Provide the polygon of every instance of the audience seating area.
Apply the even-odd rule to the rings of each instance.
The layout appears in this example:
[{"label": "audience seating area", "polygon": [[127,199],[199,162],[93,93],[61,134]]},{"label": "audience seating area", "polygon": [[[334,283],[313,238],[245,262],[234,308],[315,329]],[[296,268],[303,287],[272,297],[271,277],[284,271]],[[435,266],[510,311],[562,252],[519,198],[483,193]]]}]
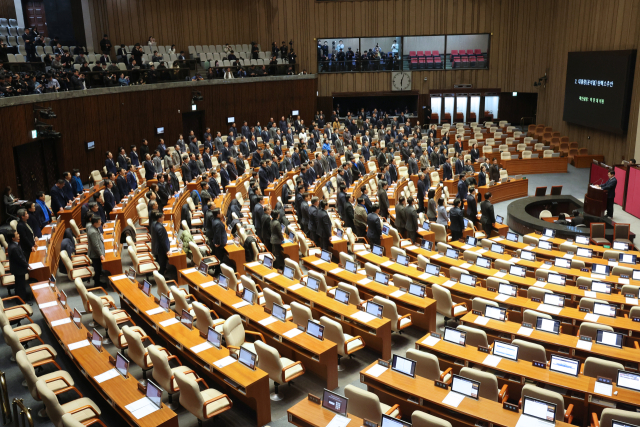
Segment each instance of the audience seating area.
[{"label": "audience seating area", "polygon": [[439,51],[410,51],[409,56],[409,69],[442,69],[444,64],[445,68],[486,68],[486,54],[479,49],[468,49],[466,50],[452,50],[449,55],[443,54],[442,56]]}]

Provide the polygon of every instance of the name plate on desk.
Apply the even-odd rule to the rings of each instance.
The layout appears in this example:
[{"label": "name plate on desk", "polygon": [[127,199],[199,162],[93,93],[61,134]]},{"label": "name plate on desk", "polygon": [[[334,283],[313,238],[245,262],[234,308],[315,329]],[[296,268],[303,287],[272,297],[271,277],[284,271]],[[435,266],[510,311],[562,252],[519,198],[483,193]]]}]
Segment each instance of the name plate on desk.
[{"label": "name plate on desk", "polygon": [[624,294],[625,298],[637,298],[637,295],[631,294]]},{"label": "name plate on desk", "polygon": [[546,369],[546,363],[538,361],[533,360],[532,362],[532,366],[544,369]]},{"label": "name plate on desk", "polygon": [[504,409],[517,413],[519,413],[519,410],[518,405],[511,404],[507,402],[504,402],[503,405],[503,409]]},{"label": "name plate on desk", "polygon": [[478,351],[489,354],[490,352],[490,348],[488,347],[483,346],[479,346],[477,347]]},{"label": "name plate on desk", "polygon": [[582,312],[588,313],[591,311],[587,308],[581,307],[579,307],[579,311]]},{"label": "name plate on desk", "polygon": [[478,316],[483,316],[482,312],[478,310],[472,310],[472,314],[474,314]]},{"label": "name plate on desk", "polygon": [[308,395],[308,400],[312,402],[317,404],[321,404],[321,399],[318,397],[310,393]]},{"label": "name plate on desk", "polygon": [[365,419],[363,419],[363,427],[378,427],[378,424],[372,421]]},{"label": "name plate on desk", "polygon": [[389,361],[381,360],[383,359],[378,359],[378,365],[380,365],[386,368],[389,368],[390,366],[390,365]]},{"label": "name plate on desk", "polygon": [[541,303],[542,302],[540,298],[532,297],[531,300],[533,302]]},{"label": "name plate on desk", "polygon": [[611,378],[604,377],[600,376],[597,377],[597,382],[603,383],[606,384],[612,384],[613,382]]},{"label": "name plate on desk", "polygon": [[448,390],[449,388],[447,384],[441,381],[436,380],[435,382],[435,386],[441,388],[445,390]]},{"label": "name plate on desk", "polygon": [[440,339],[442,338],[441,334],[435,332],[431,332],[430,335],[431,336],[435,338]]},{"label": "name plate on desk", "polygon": [[522,325],[522,327],[526,328],[530,328],[533,329],[533,325],[532,324],[527,322],[523,322]]},{"label": "name plate on desk", "polygon": [[592,342],[593,341],[591,337],[583,335],[580,335],[579,338],[580,340],[588,342]]},{"label": "name plate on desk", "polygon": [[632,320],[634,322],[640,322],[640,317],[633,317]]},{"label": "name plate on desk", "polygon": [[590,289],[586,286],[578,286],[579,289],[587,291]]},{"label": "name plate on desk", "polygon": [[487,287],[487,290],[491,292],[497,292],[495,288]]}]

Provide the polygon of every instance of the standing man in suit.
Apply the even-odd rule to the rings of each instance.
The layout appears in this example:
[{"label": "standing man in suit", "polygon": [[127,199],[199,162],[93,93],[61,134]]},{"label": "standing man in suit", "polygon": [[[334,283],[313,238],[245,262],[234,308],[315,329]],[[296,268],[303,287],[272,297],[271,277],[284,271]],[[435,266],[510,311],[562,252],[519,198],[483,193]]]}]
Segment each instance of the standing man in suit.
[{"label": "standing man in suit", "polygon": [[316,220],[318,238],[320,242],[321,249],[328,251],[330,246],[330,239],[332,232],[331,221],[327,212],[326,213],[327,201],[322,200],[319,205],[320,207],[317,214],[317,222]]},{"label": "standing man in suit", "polygon": [[459,177],[458,186],[457,184],[458,190],[458,194],[457,192],[456,198],[460,199],[461,202],[467,199],[468,189],[467,183],[466,182],[464,178],[464,174],[460,174]]},{"label": "standing man in suit", "polygon": [[404,196],[400,196],[398,202],[398,203],[395,207],[395,215],[396,213],[395,226],[399,235],[402,237],[406,237],[405,225],[406,219],[405,211],[406,207],[405,206],[406,200]]},{"label": "standing man in suit", "polygon": [[94,277],[94,286],[101,286],[100,279],[102,272],[102,262],[105,258],[104,242],[103,237],[100,231],[100,227],[102,226],[102,221],[99,215],[95,215],[91,217],[91,224],[87,224],[88,252],[88,257],[91,259],[95,274]]},{"label": "standing man in suit", "polygon": [[35,252],[37,249],[36,242],[36,238],[32,229],[27,222],[29,218],[29,214],[26,209],[22,208],[17,211],[16,215],[18,216],[19,220],[16,227],[16,230],[20,236],[20,245],[23,252],[26,257],[30,256],[31,252]]},{"label": "standing man in suit", "polygon": [[463,212],[460,208],[461,204],[461,200],[458,198],[456,198],[450,211],[450,221],[451,241],[457,241],[462,238],[462,234],[464,229],[464,219]]},{"label": "standing man in suit", "polygon": [[500,181],[500,167],[498,163],[496,158],[492,159],[493,164],[490,166],[489,175],[490,180],[494,181],[496,183]]},{"label": "standing man in suit", "polygon": [[343,208],[344,212],[344,226],[354,229],[355,224],[354,221],[355,213],[353,204],[354,200],[353,197],[353,193],[347,193],[346,198],[346,202]]},{"label": "standing man in suit", "polygon": [[117,160],[119,167],[127,169],[128,162],[126,156],[125,149],[122,147],[120,147],[119,154]]},{"label": "standing man in suit", "polygon": [[145,170],[145,179],[147,180],[154,179],[156,174],[155,166],[151,160],[150,154],[147,153],[145,159],[143,163],[143,167]]},{"label": "standing man in suit", "polygon": [[427,188],[424,179],[425,174],[421,171],[418,175],[417,190],[417,196],[418,212],[425,212],[424,205],[424,201],[426,194]]},{"label": "standing man in suit", "polygon": [[443,165],[443,180],[450,180],[454,177],[453,176],[450,157],[449,159],[448,157]]},{"label": "standing man in suit", "polygon": [[478,212],[477,207],[476,190],[473,186],[469,188],[469,193],[466,200],[467,202],[466,217],[473,222],[476,227],[478,222],[477,217]]},{"label": "standing man in suit", "polygon": [[412,151],[409,158],[408,163],[408,171],[409,175],[414,175],[418,174],[419,169],[417,164],[416,155],[414,151]]},{"label": "standing man in suit", "polygon": [[414,200],[412,196],[407,199],[407,204],[404,210],[405,222],[405,228],[407,236],[412,242],[417,243],[418,216],[414,204]]},{"label": "standing man in suit", "polygon": [[279,221],[280,213],[279,211],[274,209],[271,213],[270,231],[271,229],[270,242],[272,251],[275,257],[273,268],[280,270],[284,270],[284,260],[282,248],[283,239],[282,235],[281,226],[281,222]]},{"label": "standing man in suit", "polygon": [[374,244],[381,245],[381,236],[382,232],[381,221],[378,212],[380,211],[380,207],[377,203],[372,205],[372,209],[367,216],[367,240],[370,244]]},{"label": "standing man in suit", "polygon": [[485,233],[487,238],[491,238],[491,233],[494,228],[495,219],[494,208],[490,200],[493,195],[488,191],[485,195],[485,200],[481,204],[481,222],[483,230]]},{"label": "standing man in suit", "polygon": [[18,231],[10,230],[5,236],[5,240],[9,242],[7,250],[7,258],[11,267],[11,273],[14,277],[15,283],[14,287],[16,295],[17,295],[30,305],[29,301],[32,299],[31,293],[26,281],[25,276],[29,271],[28,269],[29,265],[28,260],[20,245],[20,235]]},{"label": "standing man in suit", "polygon": [[116,179],[116,184],[118,188],[121,198],[125,198],[130,193],[131,189],[128,182],[127,183],[126,171],[124,167],[119,167],[119,173]]},{"label": "standing man in suit", "polygon": [[107,179],[105,182],[105,187],[103,195],[105,204],[105,209],[106,217],[109,218],[110,212],[114,209],[116,204],[115,197],[112,191],[113,181]]},{"label": "standing man in suit", "polygon": [[[316,224],[317,220],[318,208],[319,200],[317,196],[313,196],[309,207],[308,214],[309,219],[308,224],[309,237],[312,241],[318,245],[317,240],[317,232],[316,234],[317,226]],[[286,184],[284,187],[288,187]]]},{"label": "standing man in suit", "polygon": [[462,153],[457,153],[457,158],[455,164],[455,174],[458,175],[462,175],[465,171],[464,166],[463,157]]},{"label": "standing man in suit", "polygon": [[35,213],[40,223],[43,227],[51,222],[53,217],[53,213],[45,203],[45,194],[42,190],[36,193],[36,209]]},{"label": "standing man in suit", "polygon": [[167,232],[163,225],[164,215],[162,211],[152,213],[156,218],[154,225],[154,237],[157,241],[156,249],[157,251],[157,259],[159,266],[158,272],[162,275],[164,275],[166,271],[170,249],[170,243]]},{"label": "standing man in suit", "polygon": [[115,163],[113,160],[113,156],[111,152],[107,150],[106,155],[105,166],[107,170],[107,173],[117,173],[117,171]]},{"label": "standing man in suit", "polygon": [[609,178],[607,182],[601,186],[598,187],[604,190],[608,190],[607,199],[607,208],[606,217],[612,218],[613,214],[615,194],[615,190],[617,185],[617,180],[615,176],[615,172],[612,168],[608,173],[608,178]]}]

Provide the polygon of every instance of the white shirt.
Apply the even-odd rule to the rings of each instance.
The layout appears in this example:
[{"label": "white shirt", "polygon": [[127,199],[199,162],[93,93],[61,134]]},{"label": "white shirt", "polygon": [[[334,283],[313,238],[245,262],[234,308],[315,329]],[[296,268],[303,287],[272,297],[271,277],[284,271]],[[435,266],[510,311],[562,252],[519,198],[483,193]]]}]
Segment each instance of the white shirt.
[{"label": "white shirt", "polygon": [[224,79],[234,79],[233,73],[229,72],[225,72],[224,77]]},{"label": "white shirt", "polygon": [[393,43],[391,47],[392,53],[398,53],[398,51],[399,45],[397,43]]},{"label": "white shirt", "polygon": [[307,141],[307,137],[306,133],[301,132],[299,135],[299,140],[302,142],[306,143]]},{"label": "white shirt", "polygon": [[339,50],[344,50],[344,44],[340,43],[338,44],[337,45],[337,52],[341,51]]}]

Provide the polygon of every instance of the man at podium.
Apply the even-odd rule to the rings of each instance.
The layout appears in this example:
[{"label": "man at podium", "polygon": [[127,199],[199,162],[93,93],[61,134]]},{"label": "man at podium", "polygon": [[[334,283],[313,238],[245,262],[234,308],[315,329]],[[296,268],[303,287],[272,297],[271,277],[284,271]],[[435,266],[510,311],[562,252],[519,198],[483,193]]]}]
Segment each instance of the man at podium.
[{"label": "man at podium", "polygon": [[608,178],[609,178],[607,182],[601,186],[595,186],[603,190],[608,190],[607,197],[607,209],[606,216],[612,219],[615,194],[615,189],[617,185],[617,180],[615,177],[615,170],[609,170],[608,174]]}]

